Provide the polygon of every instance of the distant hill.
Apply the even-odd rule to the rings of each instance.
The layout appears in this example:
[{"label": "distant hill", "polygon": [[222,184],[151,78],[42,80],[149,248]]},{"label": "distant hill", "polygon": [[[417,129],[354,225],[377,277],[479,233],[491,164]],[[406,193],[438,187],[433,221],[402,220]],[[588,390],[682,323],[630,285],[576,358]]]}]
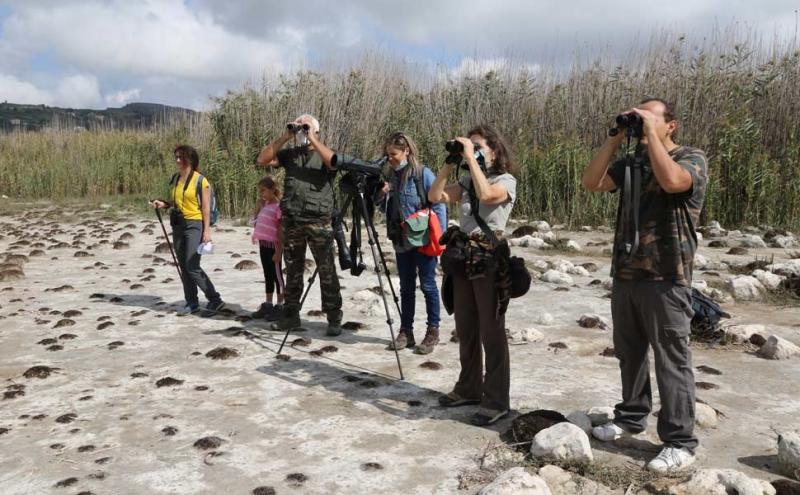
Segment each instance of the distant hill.
[{"label": "distant hill", "polygon": [[108,108],[104,110],[62,108],[41,105],[31,105],[2,102],[0,106],[0,132],[10,132],[14,130],[37,131],[47,127],[55,126],[69,129],[78,128],[83,129],[106,128],[120,129],[131,128],[148,128],[158,123],[168,122],[193,116],[195,111],[183,108],[150,103],[131,103],[119,108]]}]

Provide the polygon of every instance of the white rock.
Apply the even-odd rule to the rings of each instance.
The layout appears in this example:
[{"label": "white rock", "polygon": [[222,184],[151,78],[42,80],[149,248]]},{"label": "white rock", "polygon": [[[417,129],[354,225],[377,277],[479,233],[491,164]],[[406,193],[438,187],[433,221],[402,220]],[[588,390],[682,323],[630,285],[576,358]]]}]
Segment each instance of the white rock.
[{"label": "white rock", "polygon": [[751,274],[769,290],[774,290],[780,287],[781,283],[785,278],[783,276],[761,270],[756,270]]},{"label": "white rock", "polygon": [[568,240],[565,246],[567,250],[578,252],[582,251],[582,248],[579,243],[573,240]]},{"label": "white rock", "polygon": [[764,358],[778,360],[783,359],[787,359],[800,354],[800,347],[789,341],[775,335],[771,335],[759,350],[758,355]]},{"label": "white rock", "polygon": [[783,434],[779,435],[778,442],[778,462],[785,474],[794,478],[800,480],[800,434],[797,432],[788,432]]},{"label": "white rock", "polygon": [[698,232],[695,232],[698,242],[702,241],[704,238],[703,234],[701,232],[697,231]]},{"label": "white rock", "polygon": [[749,234],[743,236],[740,242],[740,246],[748,248],[766,248],[767,246],[763,239],[759,235]]},{"label": "white rock", "polygon": [[709,406],[698,401],[695,405],[695,421],[697,426],[705,428],[713,428],[717,426],[718,422],[718,416],[715,410]]},{"label": "white rock", "polygon": [[765,290],[763,284],[754,277],[745,275],[739,275],[728,280],[726,286],[736,300],[745,301],[760,300]]},{"label": "white rock", "polygon": [[570,269],[569,269],[567,273],[571,275],[582,276],[590,276],[590,272],[585,268],[581,266],[574,266]]},{"label": "white rock", "polygon": [[785,236],[779,235],[770,240],[770,244],[772,247],[785,249],[792,248],[797,246],[797,239],[793,236]]},{"label": "white rock", "polygon": [[580,229],[580,231],[585,232],[591,232],[595,229],[591,226],[581,226]]},{"label": "white rock", "polygon": [[740,343],[747,342],[753,334],[764,334],[766,330],[764,325],[756,324],[741,324],[739,325],[733,325],[723,328],[723,330],[731,339],[735,343]]},{"label": "white rock", "polygon": [[608,278],[602,282],[602,286],[605,290],[610,291],[613,289],[613,280],[612,278]]},{"label": "white rock", "polygon": [[551,268],[549,264],[546,260],[540,259],[536,259],[531,264],[527,265],[534,270],[541,272],[545,272]]},{"label": "white rock", "polygon": [[698,253],[696,253],[694,257],[694,265],[695,269],[702,270],[708,265],[708,260],[702,255]]},{"label": "white rock", "polygon": [[[360,312],[366,316],[375,317],[383,317],[385,320],[386,312],[382,300],[376,299],[369,302],[365,302],[364,304],[360,305]],[[394,316],[394,311],[391,305],[389,305],[389,313]]]},{"label": "white rock", "polygon": [[700,469],[694,473],[688,481],[671,487],[669,493],[673,495],[727,495],[733,493],[740,495],[775,495],[776,491],[768,482],[751,478],[740,472],[730,469]]},{"label": "white rock", "polygon": [[555,325],[555,319],[552,314],[544,312],[546,313],[540,313],[535,316],[533,320],[536,324],[548,326],[549,325]]},{"label": "white rock", "polygon": [[551,227],[548,222],[544,221],[536,221],[531,224],[536,231],[539,232],[549,232],[552,230]]},{"label": "white rock", "polygon": [[573,285],[573,279],[568,275],[552,269],[544,273],[541,278],[542,281],[559,285]]},{"label": "white rock", "polygon": [[593,427],[591,419],[588,414],[584,411],[574,411],[565,417],[571,423],[577,426],[582,429],[585,433],[590,434]]},{"label": "white rock", "polygon": [[590,409],[587,413],[591,420],[593,426],[605,424],[613,420],[614,416],[614,408],[609,406],[604,406],[602,407],[594,407]]},{"label": "white rock", "polygon": [[513,329],[509,329],[507,336],[510,344],[519,345],[542,341],[544,338],[544,334],[537,329],[532,327],[522,329],[517,328]]},{"label": "white rock", "polygon": [[702,292],[703,291],[707,289],[708,287],[707,281],[700,279],[696,279],[692,281],[692,288],[696,289]]},{"label": "white rock", "polygon": [[574,264],[569,261],[561,259],[553,261],[551,265],[553,269],[558,271],[562,273],[567,273],[574,268]]},{"label": "white rock", "polygon": [[800,276],[800,259],[793,259],[783,263],[776,263],[772,265],[767,266],[767,269],[776,274],[786,276]]},{"label": "white rock", "polygon": [[546,465],[539,469],[539,475],[547,484],[550,488],[553,495],[612,495],[616,493],[609,488],[594,481],[573,473],[564,470],[559,467],[552,465]]},{"label": "white rock", "polygon": [[739,230],[732,230],[727,233],[729,236],[738,237],[742,235],[742,232]]},{"label": "white rock", "polygon": [[534,438],[531,447],[531,453],[534,457],[566,460],[593,461],[593,455],[587,434],[580,427],[568,422],[562,422],[541,431]]},{"label": "white rock", "polygon": [[702,290],[701,292],[715,301],[719,303],[726,303],[732,301],[732,296],[725,292],[719,289],[715,288],[708,287]]},{"label": "white rock", "polygon": [[709,223],[708,227],[711,229],[723,230],[722,226],[721,225],[719,221],[714,220]]},{"label": "white rock", "polygon": [[800,250],[787,250],[786,253],[787,257],[792,260],[800,258]]},{"label": "white rock", "polygon": [[509,243],[511,246],[528,247],[528,248],[541,249],[546,245],[545,241],[539,238],[530,235],[526,235],[518,238],[509,239]]},{"label": "white rock", "polygon": [[523,467],[515,467],[506,471],[499,476],[492,482],[481,489],[477,495],[552,495],[552,493],[543,479],[538,476],[529,474]]},{"label": "white rock", "polygon": [[376,300],[380,298],[380,296],[368,289],[364,289],[354,293],[350,298],[354,301],[368,302]]}]

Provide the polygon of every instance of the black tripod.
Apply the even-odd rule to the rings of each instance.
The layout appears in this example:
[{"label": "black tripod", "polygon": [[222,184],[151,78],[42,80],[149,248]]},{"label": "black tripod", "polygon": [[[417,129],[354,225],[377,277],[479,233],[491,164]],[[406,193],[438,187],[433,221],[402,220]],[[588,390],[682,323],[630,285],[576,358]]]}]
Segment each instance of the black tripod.
[{"label": "black tripod", "polygon": [[[352,219],[350,252],[353,265],[350,273],[357,276],[366,268],[361,251],[361,223],[363,219],[379,285],[380,293],[387,319],[392,343],[396,342],[393,327],[393,321],[384,289],[382,274],[386,276],[399,315],[400,313],[399,299],[389,276],[389,272],[383,252],[377,241],[377,237],[372,216],[365,198],[367,176],[363,174],[350,173],[355,191],[349,194],[342,208],[342,216],[352,205]],[[311,278],[300,303],[301,308],[318,273],[318,267]],[[401,381],[405,379],[397,348],[393,346]],[[287,330],[278,352],[280,354],[292,329]]]}]

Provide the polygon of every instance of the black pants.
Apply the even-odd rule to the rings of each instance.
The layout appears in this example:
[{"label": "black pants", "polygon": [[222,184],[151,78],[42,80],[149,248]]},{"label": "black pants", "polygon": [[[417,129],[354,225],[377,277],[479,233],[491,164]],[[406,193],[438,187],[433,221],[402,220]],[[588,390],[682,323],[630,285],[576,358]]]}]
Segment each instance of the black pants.
[{"label": "black pants", "polygon": [[693,314],[690,288],[669,282],[614,280],[611,303],[614,328],[613,333],[615,352],[620,364],[623,401],[616,405],[614,422],[629,432],[636,433],[643,431],[652,408],[652,396],[648,350],[652,347],[661,406],[658,417],[657,430],[660,438],[665,445],[694,451],[698,444],[694,431],[695,417],[695,385],[689,346],[690,324]]},{"label": "black pants", "polygon": [[185,220],[172,226],[173,242],[176,254],[183,276],[182,284],[187,305],[198,306],[198,288],[204,293],[209,302],[217,302],[222,299],[210,279],[200,266],[201,255],[196,252],[202,238],[203,224],[201,220]]},{"label": "black pants", "polygon": [[276,292],[279,294],[283,294],[283,281],[282,276],[279,272],[281,264],[280,259],[276,264],[273,260],[276,248],[262,244],[260,246],[260,256],[264,275],[266,290],[266,294],[272,294]]}]

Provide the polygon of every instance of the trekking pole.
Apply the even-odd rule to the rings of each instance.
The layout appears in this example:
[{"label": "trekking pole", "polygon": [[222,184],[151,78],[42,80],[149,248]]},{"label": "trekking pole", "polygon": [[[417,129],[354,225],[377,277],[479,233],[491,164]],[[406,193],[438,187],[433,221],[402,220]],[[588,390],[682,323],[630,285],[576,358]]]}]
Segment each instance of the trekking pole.
[{"label": "trekking pole", "polygon": [[175,265],[177,271],[181,282],[183,279],[181,271],[174,251],[162,219],[161,213],[159,208],[155,208],[155,212],[162,229],[163,234],[165,239],[167,243]]}]

